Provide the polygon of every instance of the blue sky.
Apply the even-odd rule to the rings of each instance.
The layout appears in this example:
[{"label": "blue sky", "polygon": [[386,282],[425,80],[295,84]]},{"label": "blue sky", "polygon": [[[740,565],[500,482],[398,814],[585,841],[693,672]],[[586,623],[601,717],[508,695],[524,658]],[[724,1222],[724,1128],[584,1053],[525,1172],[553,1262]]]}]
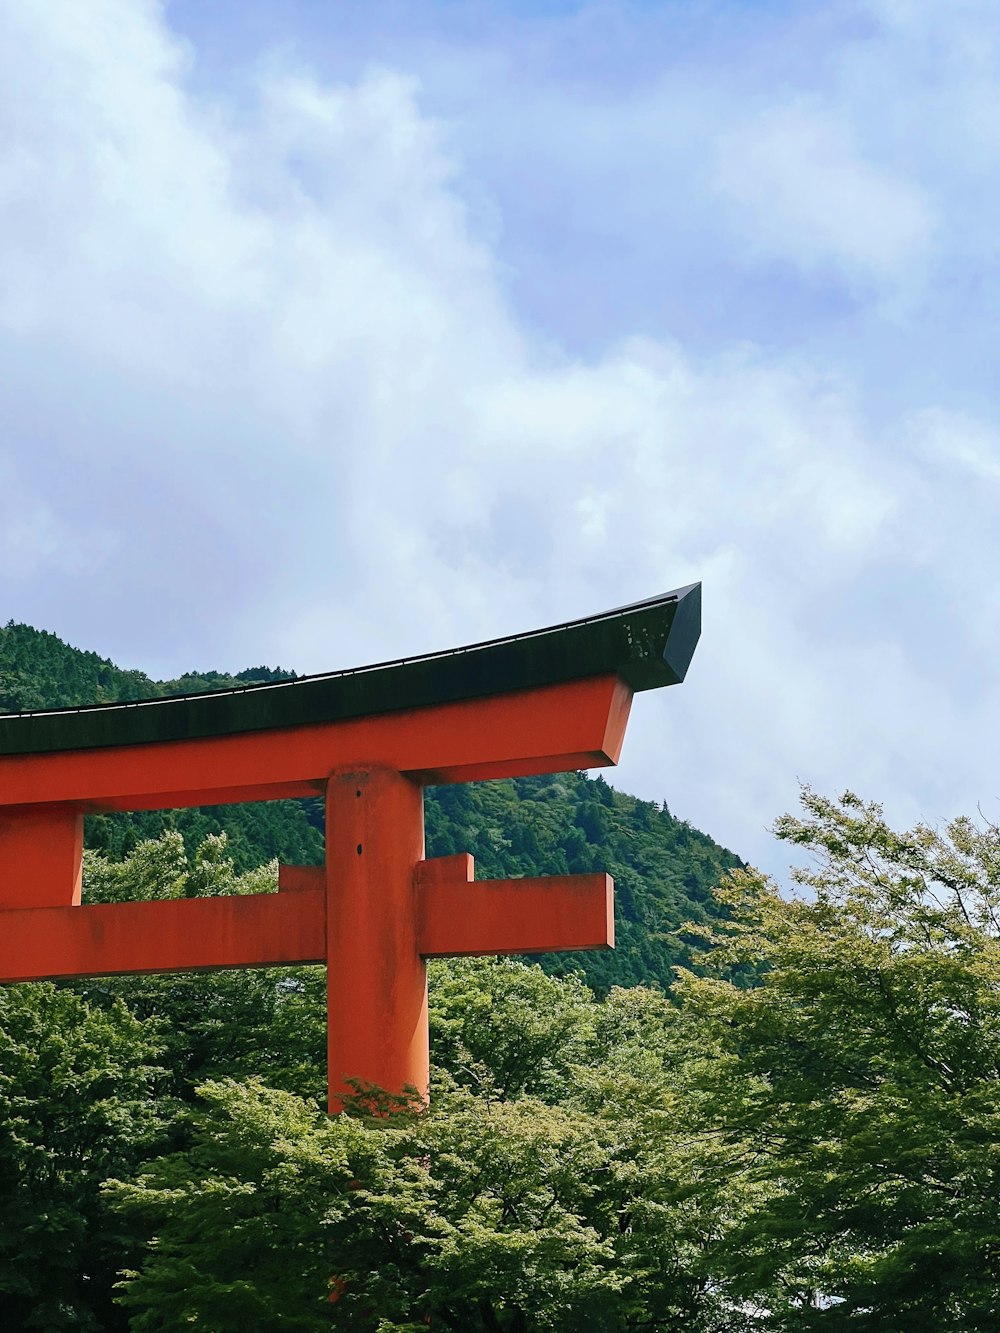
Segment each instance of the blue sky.
[{"label": "blue sky", "polygon": [[1000,727],[996,511],[1000,469],[1000,397],[997,372],[1000,12],[992,0],[641,4],[321,3],[316,0],[10,1],[0,14],[0,612],[156,674],[267,662],[311,671],[448,645],[564,619],[702,578],[706,633],[685,686],[638,700],[618,785],[659,800],[770,870],[785,864],[765,831],[805,782],[880,798],[900,821],[1000,810],[992,740]]}]

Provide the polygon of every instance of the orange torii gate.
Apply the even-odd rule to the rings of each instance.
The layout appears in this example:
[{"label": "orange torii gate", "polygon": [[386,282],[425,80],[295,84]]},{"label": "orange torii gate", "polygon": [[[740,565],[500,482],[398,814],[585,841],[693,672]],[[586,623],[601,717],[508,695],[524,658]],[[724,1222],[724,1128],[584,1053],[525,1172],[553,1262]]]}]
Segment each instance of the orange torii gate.
[{"label": "orange torii gate", "polygon": [[[426,1097],[429,1076],[426,958],[436,956],[538,952],[613,947],[613,884],[606,874],[474,882],[471,855],[424,859],[423,786],[568,770],[617,762],[633,692],[682,681],[700,635],[699,583],[612,612],[514,637],[366,668],[207,694],[0,717],[0,982],[93,975],[307,963],[328,964],[329,1109],[339,1110],[353,1077],[400,1094],[409,1085]],[[82,829],[85,812],[183,807],[317,795],[326,799],[326,867],[280,867],[278,894],[81,906]]]}]

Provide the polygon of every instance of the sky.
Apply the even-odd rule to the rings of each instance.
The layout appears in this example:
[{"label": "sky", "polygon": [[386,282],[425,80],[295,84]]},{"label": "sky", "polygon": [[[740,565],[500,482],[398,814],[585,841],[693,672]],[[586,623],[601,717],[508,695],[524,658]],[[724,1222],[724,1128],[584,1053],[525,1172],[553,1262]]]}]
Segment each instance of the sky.
[{"label": "sky", "polygon": [[1000,589],[996,514],[1000,497],[1000,7],[992,0],[597,0],[166,0],[6,0],[0,8],[0,620],[23,621],[157,677],[268,664],[308,673],[447,647],[579,617],[701,579],[704,632],[685,684],[637,697],[616,786],[667,806],[749,860],[781,876],[790,856],[767,831],[804,784],[879,800],[900,824],[975,812],[1000,821]]}]

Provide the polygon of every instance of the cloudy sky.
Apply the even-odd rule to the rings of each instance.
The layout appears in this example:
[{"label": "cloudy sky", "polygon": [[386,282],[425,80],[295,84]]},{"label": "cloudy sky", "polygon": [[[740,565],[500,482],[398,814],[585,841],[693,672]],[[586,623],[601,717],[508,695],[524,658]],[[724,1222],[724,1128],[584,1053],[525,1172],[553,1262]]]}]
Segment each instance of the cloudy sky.
[{"label": "cloudy sky", "polygon": [[788,859],[765,832],[805,780],[828,792],[851,786],[906,821],[975,809],[1000,819],[1000,584],[997,567],[1000,478],[1000,216],[1000,9],[993,0],[549,0],[6,0],[0,8],[0,619],[22,620],[156,676],[267,663],[310,672],[447,646],[570,618],[702,579],[705,630],[686,685],[638,698],[617,785],[659,801],[749,858],[778,871]]}]

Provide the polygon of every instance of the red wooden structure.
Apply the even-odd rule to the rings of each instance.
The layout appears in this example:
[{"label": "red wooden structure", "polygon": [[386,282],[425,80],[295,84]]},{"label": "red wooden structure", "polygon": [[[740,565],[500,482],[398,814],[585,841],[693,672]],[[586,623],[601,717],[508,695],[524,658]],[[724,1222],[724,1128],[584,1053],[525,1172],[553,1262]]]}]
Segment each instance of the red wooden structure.
[{"label": "red wooden structure", "polygon": [[[327,963],[330,1110],[339,1109],[352,1077],[401,1093],[409,1085],[426,1096],[428,1077],[426,958],[445,955],[519,953],[613,947],[612,883],[605,874],[475,883],[470,855],[424,858],[422,791],[423,786],[614,764],[620,752],[633,691],[682,681],[700,632],[700,584],[615,611],[522,636],[358,670],[213,694],[0,717],[0,981],[296,963]],[[87,812],[179,807],[326,794],[326,867],[281,867],[277,895],[81,905],[82,826]]]}]

